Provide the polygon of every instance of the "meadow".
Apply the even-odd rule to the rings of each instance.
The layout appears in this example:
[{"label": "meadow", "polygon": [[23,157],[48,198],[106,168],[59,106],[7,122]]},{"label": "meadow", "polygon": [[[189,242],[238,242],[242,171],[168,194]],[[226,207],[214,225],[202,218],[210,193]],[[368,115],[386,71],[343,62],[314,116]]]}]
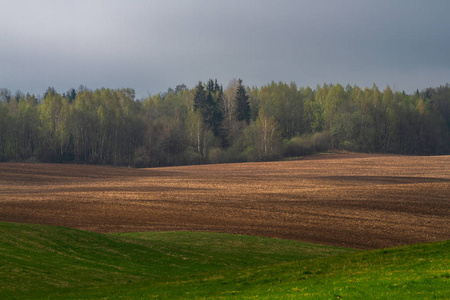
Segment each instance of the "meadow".
[{"label": "meadow", "polygon": [[332,299],[343,298],[388,299],[422,299],[426,298],[445,299],[449,297],[450,269],[449,241],[406,246],[395,248],[366,251],[309,244],[287,240],[225,234],[190,232],[161,232],[110,234],[102,234],[57,227],[30,224],[2,223],[0,225],[0,298],[5,299],[114,299],[259,298],[265,299],[284,298]]},{"label": "meadow", "polygon": [[147,169],[138,169],[80,165],[25,163],[0,163],[0,298],[109,298],[296,298],[301,297],[318,298],[448,298],[450,278],[450,156],[420,157],[354,154],[323,154],[290,161],[276,162],[190,166]]}]

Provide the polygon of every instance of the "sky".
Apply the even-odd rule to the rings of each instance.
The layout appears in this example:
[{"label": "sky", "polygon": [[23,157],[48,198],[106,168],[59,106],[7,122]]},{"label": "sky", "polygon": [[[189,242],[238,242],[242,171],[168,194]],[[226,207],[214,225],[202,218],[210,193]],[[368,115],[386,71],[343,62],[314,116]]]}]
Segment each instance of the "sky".
[{"label": "sky", "polygon": [[42,0],[38,1],[0,0],[0,88],[42,95],[49,86],[61,93],[84,84],[89,89],[103,88],[134,88],[138,97],[145,97],[183,84],[192,89],[200,80],[217,79],[225,88],[233,78],[242,78],[245,85],[258,87],[272,82],[295,82],[298,87],[314,87],[328,83],[357,85],[362,88],[375,84],[383,89],[388,85],[394,90],[410,93],[429,87],[436,87],[450,82],[450,1],[446,0],[295,0],[230,0],[224,1],[208,0]]}]

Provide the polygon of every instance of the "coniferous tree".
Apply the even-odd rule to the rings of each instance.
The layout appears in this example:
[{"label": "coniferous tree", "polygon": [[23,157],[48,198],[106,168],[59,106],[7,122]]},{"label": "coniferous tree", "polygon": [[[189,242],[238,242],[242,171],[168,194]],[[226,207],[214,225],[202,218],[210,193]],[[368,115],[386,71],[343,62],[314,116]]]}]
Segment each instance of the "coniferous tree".
[{"label": "coniferous tree", "polygon": [[238,85],[236,93],[235,100],[234,112],[236,117],[238,121],[246,121],[247,125],[250,121],[250,112],[251,114],[250,108],[249,97],[246,92],[245,88],[242,84],[242,80],[240,78],[238,81]]},{"label": "coniferous tree", "polygon": [[75,89],[73,88],[69,89],[66,94],[65,92],[63,95],[63,97],[68,99],[69,103],[71,103],[75,100],[77,93]]},{"label": "coniferous tree", "polygon": [[215,103],[213,99],[212,95],[210,91],[208,91],[206,98],[205,104],[202,110],[201,110],[203,117],[205,121],[208,125],[212,126],[214,114]]},{"label": "coniferous tree", "polygon": [[[200,112],[204,122],[207,126],[207,128],[212,129],[215,136],[218,136],[220,132],[220,125],[222,121],[222,114],[220,109],[221,99],[221,92],[216,93],[214,90],[214,83],[211,78],[207,85],[207,90],[205,91],[202,83],[200,82],[196,87],[193,101],[194,105],[194,111],[198,111]],[[214,99],[213,94],[218,95],[216,102]]]},{"label": "coniferous tree", "polygon": [[200,80],[197,86],[196,85],[195,92],[193,102],[193,107],[194,111],[198,110],[202,111],[206,103],[206,93],[204,89],[203,85],[201,81]]},{"label": "coniferous tree", "polygon": [[221,127],[223,119],[223,114],[221,108],[223,105],[223,94],[219,88],[217,95],[217,98],[214,104],[213,117],[212,128],[215,136],[222,136]]},{"label": "coniferous tree", "polygon": [[209,79],[206,87],[208,92],[215,92],[214,83],[215,82],[211,79]]},{"label": "coniferous tree", "polygon": [[216,80],[215,78],[214,85],[214,91],[216,92],[221,91],[221,88],[218,84],[217,78]]}]

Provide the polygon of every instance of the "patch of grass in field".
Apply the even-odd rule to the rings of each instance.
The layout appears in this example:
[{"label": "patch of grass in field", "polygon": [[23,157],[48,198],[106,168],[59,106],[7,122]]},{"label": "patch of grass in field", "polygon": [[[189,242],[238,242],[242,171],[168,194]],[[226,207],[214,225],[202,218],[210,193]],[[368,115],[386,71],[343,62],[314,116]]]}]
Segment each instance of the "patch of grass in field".
[{"label": "patch of grass in field", "polygon": [[307,297],[320,299],[325,298],[357,297],[366,298],[414,298],[449,297],[450,276],[449,241],[374,251],[363,251],[315,245],[276,239],[212,233],[175,232],[134,233],[107,235],[56,227],[8,223],[0,223],[0,299],[49,298],[196,298],[241,298],[290,298]]}]

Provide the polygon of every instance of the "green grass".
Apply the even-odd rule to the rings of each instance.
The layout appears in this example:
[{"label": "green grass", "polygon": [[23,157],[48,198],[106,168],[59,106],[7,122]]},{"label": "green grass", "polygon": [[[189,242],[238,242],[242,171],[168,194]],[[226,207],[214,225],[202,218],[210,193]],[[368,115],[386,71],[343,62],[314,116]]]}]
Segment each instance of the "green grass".
[{"label": "green grass", "polygon": [[450,241],[371,251],[364,251],[316,245],[278,239],[211,233],[175,232],[132,233],[108,235],[55,227],[0,222],[0,299],[80,299],[93,298],[97,299],[200,298],[300,298],[323,299],[349,298],[412,299],[450,298]]}]

